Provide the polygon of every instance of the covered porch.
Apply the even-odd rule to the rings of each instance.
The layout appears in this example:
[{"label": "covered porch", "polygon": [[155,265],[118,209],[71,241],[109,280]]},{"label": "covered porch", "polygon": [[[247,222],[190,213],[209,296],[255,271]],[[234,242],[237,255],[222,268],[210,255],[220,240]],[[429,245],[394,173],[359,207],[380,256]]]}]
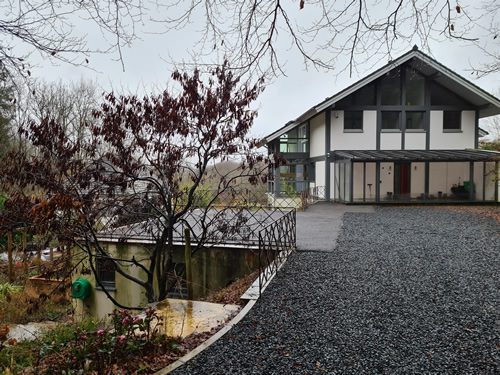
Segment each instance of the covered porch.
[{"label": "covered porch", "polygon": [[397,203],[402,202],[440,203],[489,202],[498,202],[498,167],[500,153],[474,149],[463,150],[357,150],[335,151],[333,155],[333,161],[330,165],[331,172],[330,196],[333,201],[345,203]]}]

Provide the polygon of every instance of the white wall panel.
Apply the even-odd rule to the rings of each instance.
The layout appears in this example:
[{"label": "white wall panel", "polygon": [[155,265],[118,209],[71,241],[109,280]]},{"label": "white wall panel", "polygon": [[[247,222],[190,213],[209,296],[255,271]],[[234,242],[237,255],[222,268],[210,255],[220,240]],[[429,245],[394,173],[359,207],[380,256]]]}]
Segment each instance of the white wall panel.
[{"label": "white wall panel", "polygon": [[425,150],[426,148],[426,133],[424,132],[406,132],[405,135],[405,150]]},{"label": "white wall panel", "polygon": [[383,150],[401,150],[402,148],[402,133],[400,132],[382,132],[380,135],[380,149]]},{"label": "white wall panel", "polygon": [[461,131],[455,132],[443,132],[443,111],[430,111],[430,149],[458,149],[473,148],[475,144],[475,111],[462,111]]},{"label": "white wall panel", "polygon": [[325,112],[324,112],[318,116],[314,117],[310,122],[310,157],[322,156],[325,155]]},{"label": "white wall panel", "polygon": [[333,110],[331,113],[331,150],[376,150],[376,111],[363,111],[363,132],[344,132],[344,111],[337,111]]}]

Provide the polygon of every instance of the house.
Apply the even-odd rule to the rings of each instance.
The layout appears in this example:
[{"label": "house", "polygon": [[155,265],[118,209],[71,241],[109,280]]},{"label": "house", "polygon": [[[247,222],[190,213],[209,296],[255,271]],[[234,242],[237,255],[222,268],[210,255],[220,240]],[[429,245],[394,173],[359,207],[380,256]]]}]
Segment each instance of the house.
[{"label": "house", "polygon": [[275,197],[297,194],[312,188],[322,192],[326,200],[348,203],[379,203],[399,201],[498,202],[498,185],[495,177],[500,153],[478,149],[478,139],[486,133],[479,126],[479,119],[500,114],[500,100],[481,89],[415,48],[354,84],[315,106],[264,139],[270,153],[281,153],[287,163],[274,171],[268,187],[269,194]]}]

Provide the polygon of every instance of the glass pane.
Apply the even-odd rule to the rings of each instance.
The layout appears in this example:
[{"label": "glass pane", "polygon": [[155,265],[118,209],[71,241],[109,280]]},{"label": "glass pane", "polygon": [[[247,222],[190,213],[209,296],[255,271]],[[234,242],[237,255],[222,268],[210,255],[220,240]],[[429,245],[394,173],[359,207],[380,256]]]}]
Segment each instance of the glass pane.
[{"label": "glass pane", "polygon": [[382,129],[400,129],[400,112],[382,112]]},{"label": "glass pane", "polygon": [[382,78],[381,83],[381,105],[401,105],[401,96],[400,73],[400,69],[395,69]]},{"label": "glass pane", "polygon": [[424,129],[424,112],[406,112],[406,129]]},{"label": "glass pane", "polygon": [[411,106],[420,105],[424,105],[425,91],[425,79],[419,74],[415,70],[408,69],[406,73],[406,105]]},{"label": "glass pane", "polygon": [[365,105],[374,105],[376,104],[375,95],[375,85],[372,83],[363,87],[354,93],[354,105],[358,106]]},{"label": "glass pane", "polygon": [[443,122],[443,129],[446,130],[460,130],[461,128],[461,112],[459,111],[444,111]]},{"label": "glass pane", "polygon": [[363,128],[363,112],[361,111],[345,111],[344,114],[344,129],[353,130],[353,129],[362,130]]},{"label": "glass pane", "polygon": [[431,105],[446,105],[460,107],[471,105],[455,94],[435,82],[433,82],[431,86]]}]

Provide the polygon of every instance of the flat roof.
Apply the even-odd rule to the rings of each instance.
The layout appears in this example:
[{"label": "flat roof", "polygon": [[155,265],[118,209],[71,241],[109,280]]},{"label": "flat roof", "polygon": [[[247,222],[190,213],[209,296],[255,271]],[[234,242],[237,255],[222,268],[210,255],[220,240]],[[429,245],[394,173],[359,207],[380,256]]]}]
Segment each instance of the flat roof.
[{"label": "flat roof", "polygon": [[472,161],[491,161],[500,160],[500,152],[475,149],[465,149],[463,150],[342,150],[334,151],[333,155],[335,159],[349,159],[356,162],[397,161],[434,161],[449,162]]}]

